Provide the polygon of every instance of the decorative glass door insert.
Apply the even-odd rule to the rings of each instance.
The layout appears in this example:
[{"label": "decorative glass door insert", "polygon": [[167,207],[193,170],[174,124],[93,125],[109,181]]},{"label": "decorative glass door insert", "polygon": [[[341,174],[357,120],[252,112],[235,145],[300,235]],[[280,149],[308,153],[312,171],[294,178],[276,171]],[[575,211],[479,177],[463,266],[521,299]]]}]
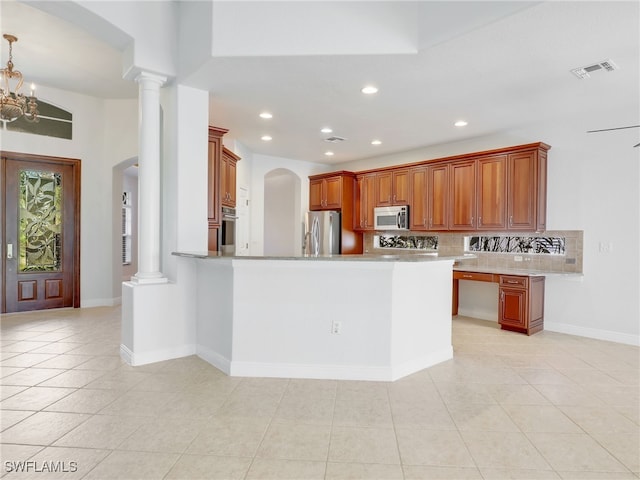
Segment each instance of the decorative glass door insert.
[{"label": "decorative glass door insert", "polygon": [[62,263],[62,242],[63,206],[62,173],[30,170],[21,170],[19,174],[19,272],[60,272]]}]

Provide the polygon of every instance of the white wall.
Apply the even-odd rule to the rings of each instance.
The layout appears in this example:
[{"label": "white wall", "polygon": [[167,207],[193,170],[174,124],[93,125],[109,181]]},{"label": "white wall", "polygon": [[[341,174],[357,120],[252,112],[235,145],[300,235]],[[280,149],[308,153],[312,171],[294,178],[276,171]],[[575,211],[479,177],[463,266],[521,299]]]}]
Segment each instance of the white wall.
[{"label": "white wall", "polygon": [[[608,125],[618,125],[622,116],[614,112],[593,112],[598,124],[558,112],[551,112],[545,123],[529,125],[525,128],[453,143],[431,146],[395,155],[374,158],[332,166],[330,170],[346,169],[355,171],[541,141],[551,145],[548,160],[548,202],[547,225],[549,230],[584,230],[584,278],[582,282],[548,278],[546,288],[545,328],[570,333],[638,344],[640,329],[640,307],[638,296],[640,289],[639,267],[640,263],[640,223],[639,206],[640,148],[631,148],[637,141],[637,136],[621,135],[611,132],[603,134],[585,134],[587,130]],[[486,295],[485,289],[461,290],[461,309],[472,309],[474,305],[485,301],[477,295]],[[613,251],[605,254],[599,251],[599,242],[613,243]]]},{"label": "white wall", "polygon": [[296,248],[296,235],[300,230],[297,219],[301,208],[300,201],[301,180],[292,172],[282,169],[270,171],[265,177],[264,186],[264,254],[274,256],[291,256],[301,253]]}]

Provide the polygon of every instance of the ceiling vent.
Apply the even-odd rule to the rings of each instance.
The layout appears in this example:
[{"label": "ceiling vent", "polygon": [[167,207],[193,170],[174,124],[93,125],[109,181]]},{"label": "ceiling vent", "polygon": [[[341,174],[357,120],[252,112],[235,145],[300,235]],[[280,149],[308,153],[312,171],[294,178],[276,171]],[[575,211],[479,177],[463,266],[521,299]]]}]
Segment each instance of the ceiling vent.
[{"label": "ceiling vent", "polygon": [[604,60],[604,61],[591,65],[583,67],[572,69],[571,71],[574,75],[580,79],[590,78],[590,74],[597,71],[602,70],[606,72],[611,72],[620,68],[611,60]]},{"label": "ceiling vent", "polygon": [[345,138],[337,136],[326,137],[325,140],[327,142],[334,143],[338,143],[346,140]]}]

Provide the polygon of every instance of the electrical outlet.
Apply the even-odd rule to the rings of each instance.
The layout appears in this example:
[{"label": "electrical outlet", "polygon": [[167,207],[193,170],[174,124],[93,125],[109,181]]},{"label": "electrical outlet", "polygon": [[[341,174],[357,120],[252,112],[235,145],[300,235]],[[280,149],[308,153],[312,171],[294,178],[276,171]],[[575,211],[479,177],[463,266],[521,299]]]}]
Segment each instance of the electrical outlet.
[{"label": "electrical outlet", "polygon": [[517,262],[521,262],[523,261],[523,257],[519,255],[515,255],[517,256],[514,256],[514,261]]},{"label": "electrical outlet", "polygon": [[333,321],[332,324],[331,329],[331,333],[334,334],[341,334],[341,322],[339,321]]},{"label": "electrical outlet", "polygon": [[599,251],[602,253],[611,253],[613,249],[613,244],[610,242],[599,242]]}]

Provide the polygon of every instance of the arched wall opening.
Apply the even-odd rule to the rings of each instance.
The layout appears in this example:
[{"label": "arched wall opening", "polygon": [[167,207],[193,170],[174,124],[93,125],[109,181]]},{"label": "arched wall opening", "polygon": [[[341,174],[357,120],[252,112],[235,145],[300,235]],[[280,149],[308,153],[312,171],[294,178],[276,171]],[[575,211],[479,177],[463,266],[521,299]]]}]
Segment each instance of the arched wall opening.
[{"label": "arched wall opening", "polygon": [[[137,271],[138,243],[138,190],[137,157],[132,157],[118,164],[113,167],[113,176],[112,209],[113,215],[112,222],[113,228],[112,249],[113,295],[115,299],[121,297],[122,281],[128,281]],[[124,254],[125,244],[130,254],[126,260]]]},{"label": "arched wall opening", "polygon": [[280,168],[268,172],[264,178],[264,255],[271,256],[295,256],[301,253],[302,243],[301,239],[302,233],[301,190],[301,180],[295,173],[287,169]]}]

